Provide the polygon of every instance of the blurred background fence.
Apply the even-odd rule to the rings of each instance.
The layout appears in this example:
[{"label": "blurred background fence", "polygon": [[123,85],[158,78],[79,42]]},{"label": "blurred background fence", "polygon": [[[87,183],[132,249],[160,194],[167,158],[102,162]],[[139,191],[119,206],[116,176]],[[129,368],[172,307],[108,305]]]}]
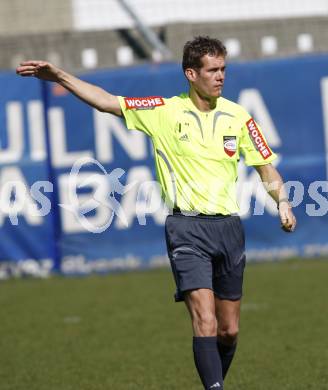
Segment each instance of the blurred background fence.
[{"label": "blurred background fence", "polygon": [[[89,212],[81,211],[82,203],[93,197],[98,182],[103,202],[114,189],[105,179],[98,162],[110,173],[117,168],[125,170],[123,175],[116,171],[121,184],[141,183],[154,178],[151,145],[142,133],[128,133],[123,122],[112,116],[98,113],[77,100],[58,86],[31,79],[20,79],[9,70],[25,59],[47,59],[116,94],[137,96],[154,95],[172,96],[188,88],[178,64],[184,42],[199,34],[220,37],[226,44],[231,56],[224,96],[241,103],[261,124],[269,142],[279,154],[277,164],[286,181],[298,181],[303,187],[304,195],[299,203],[295,202],[299,226],[292,236],[279,231],[275,206],[263,198],[253,187],[246,192],[238,191],[247,232],[249,258],[255,260],[281,259],[290,257],[328,255],[327,227],[328,123],[328,1],[275,1],[206,1],[206,6],[192,0],[168,1],[61,0],[50,2],[16,0],[0,2],[0,67],[4,70],[0,74],[0,137],[1,141],[0,162],[0,229],[2,237],[0,245],[0,278],[30,274],[44,276],[55,270],[68,274],[112,271],[167,265],[162,231],[166,212],[160,209],[150,217],[145,214],[146,227],[139,218],[147,206],[147,195],[133,190],[118,197],[128,220],[128,227],[116,215],[110,227],[101,235],[88,231],[88,223],[93,226],[104,225],[111,216],[103,206]],[[92,166],[83,168],[80,185],[92,173],[96,182],[81,188],[75,203],[70,203],[69,174],[74,162],[81,157],[94,158]],[[240,182],[256,183],[256,175],[240,165]],[[52,211],[41,216],[40,204],[47,197]],[[265,211],[263,216],[251,216],[259,205]],[[44,185],[30,192],[35,181],[44,181]],[[261,200],[254,205],[255,194]],[[58,203],[73,207],[59,207]]]},{"label": "blurred background fence", "polygon": [[301,1],[239,0],[209,0],[202,2],[191,0],[167,1],[127,0],[60,0],[53,2],[14,0],[5,0],[0,3],[0,68],[10,69],[16,66],[19,61],[30,58],[40,58],[49,60],[71,71],[102,67],[103,68],[134,64],[142,61],[159,60],[160,56],[143,38],[142,34],[135,27],[135,22],[124,6],[128,4],[145,26],[150,27],[165,44],[172,54],[172,59],[179,61],[183,44],[192,37],[199,34],[207,34],[220,37],[227,45],[231,59],[240,60],[323,52],[328,51],[328,4],[326,0]]}]

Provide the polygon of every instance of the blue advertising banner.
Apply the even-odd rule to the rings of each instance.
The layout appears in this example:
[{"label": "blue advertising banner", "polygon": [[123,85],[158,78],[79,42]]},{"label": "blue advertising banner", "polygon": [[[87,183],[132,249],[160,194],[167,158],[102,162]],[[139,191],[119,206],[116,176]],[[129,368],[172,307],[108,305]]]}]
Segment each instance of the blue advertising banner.
[{"label": "blue advertising banner", "polygon": [[53,215],[50,211],[52,185],[49,181],[49,169],[47,147],[47,137],[44,116],[44,106],[42,92],[42,84],[37,80],[20,79],[11,73],[1,73],[0,78],[0,138],[1,142],[0,161],[0,228],[1,232],[0,249],[0,279],[11,275],[32,274],[42,276],[47,275],[55,266],[55,248]]},{"label": "blue advertising banner", "polygon": [[[0,75],[0,86],[2,91],[0,111],[0,137],[1,141],[0,162],[1,182],[0,213],[1,232],[4,239],[0,244],[0,278],[21,274],[46,275],[52,268],[66,274],[82,274],[167,265],[163,228],[166,212],[158,189],[153,182],[155,177],[151,141],[141,132],[127,130],[122,119],[90,108],[58,85],[18,77],[8,73]],[[238,195],[243,220],[246,230],[248,259],[253,260],[267,260],[303,256],[327,255],[328,250],[327,227],[328,200],[327,196],[328,140],[328,55],[311,57],[229,64],[223,96],[241,104],[260,124],[269,143],[278,155],[275,164],[287,184],[299,226],[292,235],[281,231],[275,203],[266,195],[255,170],[240,163]],[[178,64],[162,64],[107,71],[98,71],[81,77],[85,80],[98,85],[114,94],[126,96],[173,96],[187,90],[188,86]]]}]

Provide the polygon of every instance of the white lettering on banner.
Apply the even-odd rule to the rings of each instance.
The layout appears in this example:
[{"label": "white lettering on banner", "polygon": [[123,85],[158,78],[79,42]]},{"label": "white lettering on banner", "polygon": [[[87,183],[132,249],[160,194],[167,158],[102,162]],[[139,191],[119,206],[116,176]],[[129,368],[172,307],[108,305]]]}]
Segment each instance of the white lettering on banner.
[{"label": "white lettering on banner", "polygon": [[47,154],[46,147],[45,135],[44,114],[43,110],[44,110],[42,102],[37,100],[33,100],[27,104],[28,122],[29,133],[30,147],[30,153],[32,161],[41,161],[45,159]]},{"label": "white lettering on banner", "polygon": [[[328,181],[315,181],[310,184],[308,192],[310,197],[317,203],[315,204],[306,204],[306,211],[307,215],[312,216],[320,217],[326,215],[328,211]],[[326,195],[325,196],[318,192],[320,188]]]},{"label": "white lettering on banner", "polygon": [[[66,142],[65,125],[64,114],[63,109],[57,107],[49,109],[48,115],[49,119],[49,132],[51,151],[52,163],[55,168],[59,168],[72,166],[77,159],[84,158],[89,158],[93,157],[93,153],[89,150],[85,151],[68,152]],[[79,129],[75,129],[77,138],[79,135]]]},{"label": "white lettering on banner", "polygon": [[41,277],[45,278],[51,276],[51,272],[53,268],[54,264],[53,259],[41,259],[25,258],[21,258],[14,262],[12,261],[0,261],[0,280],[8,279],[13,277],[32,276]]},{"label": "white lettering on banner", "polygon": [[256,89],[246,89],[242,90],[239,96],[238,103],[243,106],[246,110],[252,114],[260,124],[264,134],[266,137],[270,146],[274,148],[281,146],[281,141],[280,137],[269,112],[265,104],[261,95],[260,91]]},{"label": "white lettering on banner", "polygon": [[135,130],[127,130],[121,119],[118,118],[113,115],[106,113],[104,113],[94,110],[94,121],[95,141],[96,155],[99,161],[105,163],[109,163],[113,161],[115,157],[114,158],[113,136],[117,139],[128,155],[133,160],[142,160],[147,158],[147,142],[146,137],[142,132]]},{"label": "white lettering on banner", "polygon": [[284,188],[285,190],[290,203],[293,208],[299,206],[302,202],[304,198],[305,189],[303,183],[299,181],[288,181],[284,183]]},{"label": "white lettering on banner", "polygon": [[[149,182],[153,180],[153,177],[150,168],[145,166],[137,166],[139,167],[134,167],[129,170],[127,178],[126,187],[131,186],[131,189],[122,196],[121,203],[122,208],[127,220],[128,226],[131,227],[134,219],[138,217],[137,212],[146,212],[147,206],[141,204],[137,205],[137,201],[144,202],[142,199],[142,194],[139,195],[140,183]],[[155,212],[153,212],[151,216],[157,224],[164,225],[165,216],[165,212],[163,211],[163,207],[159,207]],[[115,223],[115,227],[119,229],[125,229],[127,228],[120,219],[116,218]],[[160,197],[160,194],[156,195],[155,192],[151,195],[155,198],[152,199],[153,204],[147,207],[153,207],[154,204],[160,203],[156,197]],[[138,216],[142,218],[142,214]],[[133,182],[136,184],[132,186]],[[145,186],[142,190],[145,190]]]},{"label": "white lettering on banner", "polygon": [[[74,184],[70,180],[70,174],[64,174],[59,176],[59,199],[61,204],[68,205],[75,209],[74,212],[65,207],[61,207],[62,228],[67,233],[71,233],[86,232],[87,230],[82,221],[82,218],[87,221],[89,226],[90,225],[97,227],[110,224],[111,220],[113,217],[113,210],[108,207],[108,195],[110,191],[110,184],[106,175],[89,172],[81,172],[76,179],[78,187],[71,188],[70,184]],[[76,193],[77,188],[80,188],[86,185],[87,180],[87,186],[91,189],[90,193]],[[88,216],[84,214],[90,211],[95,211],[94,215]],[[76,200],[74,204],[72,204],[72,200]],[[95,199],[95,194],[97,194],[97,199]]]},{"label": "white lettering on banner", "polygon": [[140,225],[146,225],[146,216],[151,214],[157,224],[164,224],[166,214],[164,211],[164,203],[161,197],[161,187],[159,183],[153,180],[151,181],[146,181],[140,184],[138,191],[136,203],[136,212],[139,224]]},{"label": "white lettering on banner", "polygon": [[5,218],[9,217],[12,224],[17,226],[18,222],[18,216],[23,216],[28,224],[33,225],[42,225],[42,218],[37,211],[37,205],[30,195],[28,185],[20,169],[16,167],[3,167],[0,172],[0,226],[2,226]]},{"label": "white lettering on banner", "polygon": [[4,150],[0,150],[0,163],[11,163],[18,162],[22,158],[24,150],[23,120],[22,104],[18,102],[10,102],[6,104],[7,130],[8,128],[8,148]]},{"label": "white lettering on banner", "polygon": [[88,259],[81,255],[75,256],[65,256],[62,260],[61,269],[63,273],[68,275],[73,274],[79,273],[88,274],[92,272],[103,272],[123,270],[131,269],[135,269],[140,267],[142,263],[142,259],[140,257],[128,254],[126,257],[113,257],[109,252],[108,257],[102,258],[93,259],[92,261],[88,261]]},{"label": "white lettering on banner", "polygon": [[32,197],[32,198],[38,202],[41,206],[41,208],[37,209],[36,203],[35,206],[35,210],[31,210],[32,215],[36,215],[45,216],[49,214],[51,210],[51,202],[40,190],[42,187],[44,190],[44,192],[52,193],[53,191],[53,183],[52,183],[48,181],[38,181],[32,184],[30,192]]},{"label": "white lettering on banner", "polygon": [[306,244],[308,245],[304,245],[303,249],[305,256],[309,257],[320,256],[327,256],[328,254],[328,244]]},{"label": "white lettering on banner", "polygon": [[275,259],[285,259],[293,257],[297,257],[301,255],[299,248],[296,246],[280,246],[278,247],[269,247],[262,249],[258,248],[251,250],[246,250],[246,256],[248,260],[253,261],[267,262],[271,262]]},{"label": "white lettering on banner", "polygon": [[322,104],[323,115],[324,129],[325,142],[326,168],[326,177],[328,180],[328,77],[326,77],[321,79],[321,84]]},{"label": "white lettering on banner", "polygon": [[[259,176],[257,172],[253,169],[249,175],[247,175],[248,171],[247,167],[242,161],[238,166],[238,177],[239,179],[237,185],[237,197],[240,208],[240,216],[243,218],[248,218],[252,215],[252,211],[250,206],[252,197],[254,196],[256,200],[254,210],[254,214],[259,215],[263,214],[265,209],[270,214],[274,216],[278,215],[276,204],[270,196],[266,191],[262,184]],[[277,166],[280,161],[279,155],[278,158],[272,162],[272,165]]]}]

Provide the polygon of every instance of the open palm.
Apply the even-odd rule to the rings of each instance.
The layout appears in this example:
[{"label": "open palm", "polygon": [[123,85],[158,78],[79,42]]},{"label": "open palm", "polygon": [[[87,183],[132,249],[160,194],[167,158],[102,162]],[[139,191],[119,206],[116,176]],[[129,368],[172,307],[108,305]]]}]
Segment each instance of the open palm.
[{"label": "open palm", "polygon": [[59,69],[53,65],[47,62],[43,61],[37,61],[33,60],[31,61],[26,61],[21,63],[16,69],[16,73],[24,77],[36,77],[43,80],[52,81],[58,81],[58,75]]}]

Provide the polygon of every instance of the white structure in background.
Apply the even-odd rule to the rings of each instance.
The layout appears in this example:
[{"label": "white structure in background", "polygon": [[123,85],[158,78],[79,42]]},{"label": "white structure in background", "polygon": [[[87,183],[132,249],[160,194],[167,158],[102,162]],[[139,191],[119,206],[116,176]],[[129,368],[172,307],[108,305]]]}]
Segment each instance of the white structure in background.
[{"label": "white structure in background", "polygon": [[84,67],[84,68],[91,69],[96,68],[98,65],[98,55],[96,49],[92,48],[88,48],[81,51],[81,62]]},{"label": "white structure in background", "polygon": [[312,51],[313,47],[313,38],[311,34],[303,33],[305,34],[302,34],[298,35],[297,40],[297,46],[299,51],[302,52],[308,52]]},{"label": "white structure in background", "polygon": [[241,45],[239,40],[234,38],[229,38],[231,39],[227,39],[224,43],[226,47],[228,52],[228,56],[231,58],[238,57],[241,53]]},{"label": "white structure in background", "polygon": [[263,36],[261,40],[261,49],[263,54],[266,55],[272,55],[276,54],[278,47],[278,45],[276,37],[272,36]]},{"label": "white structure in background", "polygon": [[[309,1],[291,0],[287,1],[283,0],[207,0],[201,3],[195,0],[152,0],[129,0],[129,3],[138,14],[138,15],[146,25],[153,26],[163,25],[171,23],[184,22],[195,22],[228,21],[240,20],[286,18],[295,17],[328,16],[328,0],[313,0]],[[133,21],[120,5],[120,0],[71,0],[72,2],[74,28],[78,30],[130,28],[134,25]]]},{"label": "white structure in background", "polygon": [[116,53],[117,61],[119,65],[123,66],[127,66],[133,64],[134,60],[134,56],[133,51],[130,46],[121,46],[117,49]]}]

